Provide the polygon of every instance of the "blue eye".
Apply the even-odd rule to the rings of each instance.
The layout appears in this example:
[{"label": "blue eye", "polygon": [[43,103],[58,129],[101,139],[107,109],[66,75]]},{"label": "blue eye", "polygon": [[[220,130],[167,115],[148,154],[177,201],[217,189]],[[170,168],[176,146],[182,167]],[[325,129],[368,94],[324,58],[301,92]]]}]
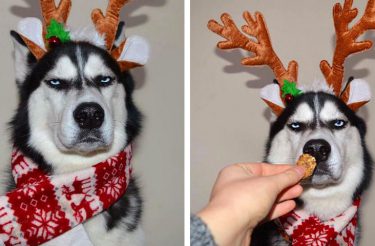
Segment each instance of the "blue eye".
[{"label": "blue eye", "polygon": [[290,124],[291,128],[295,129],[299,129],[300,128],[300,124],[296,122]]},{"label": "blue eye", "polygon": [[345,127],[347,123],[346,121],[339,119],[338,119],[331,121],[331,124],[330,124],[332,128],[339,129],[341,129]]},{"label": "blue eye", "polygon": [[69,88],[69,82],[66,81],[61,79],[49,79],[51,80],[46,80],[45,83],[50,87],[57,90],[65,89]]},{"label": "blue eye", "polygon": [[111,83],[113,79],[112,78],[108,76],[103,76],[105,77],[101,77],[100,82],[101,83],[106,84]]},{"label": "blue eye", "polygon": [[304,128],[305,130],[305,124],[300,122],[293,122],[289,124],[288,125],[289,129],[293,130],[291,131],[297,131],[295,132],[302,131]]},{"label": "blue eye", "polygon": [[61,81],[57,79],[53,79],[46,81],[51,85],[56,86],[61,85]]},{"label": "blue eye", "polygon": [[94,78],[94,82],[99,86],[101,87],[105,87],[111,85],[114,79],[113,77],[107,76],[101,76],[101,75]]}]

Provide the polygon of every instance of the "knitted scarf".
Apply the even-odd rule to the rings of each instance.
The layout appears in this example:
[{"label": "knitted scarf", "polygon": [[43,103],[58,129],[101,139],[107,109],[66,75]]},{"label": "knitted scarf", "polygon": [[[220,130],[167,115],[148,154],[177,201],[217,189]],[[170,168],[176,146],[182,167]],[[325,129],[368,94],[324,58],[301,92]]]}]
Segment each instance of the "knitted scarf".
[{"label": "knitted scarf", "polygon": [[91,167],[70,173],[55,175],[46,175],[39,167],[17,149],[12,152],[12,172],[17,188],[0,197],[0,240],[6,245],[39,245],[66,232],[97,214],[107,209],[113,204],[125,193],[132,171],[130,163],[132,146],[128,145],[125,150],[110,158]]},{"label": "knitted scarf", "polygon": [[348,209],[339,215],[326,221],[322,221],[314,215],[309,214],[305,211],[301,210],[295,210],[280,218],[275,222],[279,225],[280,231],[284,238],[294,246],[343,246],[341,245],[353,246],[355,241],[355,231],[356,233],[358,215],[357,215],[360,199],[356,199]]}]

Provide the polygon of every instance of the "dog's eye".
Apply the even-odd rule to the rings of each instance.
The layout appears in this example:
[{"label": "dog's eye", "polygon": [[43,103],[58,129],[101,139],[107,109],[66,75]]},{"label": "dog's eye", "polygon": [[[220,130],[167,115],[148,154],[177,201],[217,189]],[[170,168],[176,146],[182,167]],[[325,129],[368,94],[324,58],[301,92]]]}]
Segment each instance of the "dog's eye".
[{"label": "dog's eye", "polygon": [[293,122],[289,124],[288,123],[288,127],[293,131],[300,131],[304,129],[305,128],[305,124],[304,124],[300,122]]},{"label": "dog's eye", "polygon": [[68,85],[65,81],[58,79],[50,79],[45,81],[47,85],[53,88],[58,89],[63,89],[67,87]]},{"label": "dog's eye", "polygon": [[96,79],[96,80],[100,87],[101,86],[107,86],[111,84],[113,80],[113,78],[109,76],[98,76]]},{"label": "dog's eye", "polygon": [[330,124],[332,128],[337,129],[341,129],[345,127],[347,123],[346,121],[339,119],[338,119],[331,121]]},{"label": "dog's eye", "polygon": [[107,76],[108,77],[104,77],[101,79],[101,83],[110,83],[112,80],[112,78]]},{"label": "dog's eye", "polygon": [[53,80],[49,80],[48,83],[54,86],[57,86],[61,84],[61,81],[57,79],[51,79]]},{"label": "dog's eye", "polygon": [[299,129],[301,127],[300,123],[296,122],[294,122],[290,124],[290,127],[293,129]]}]

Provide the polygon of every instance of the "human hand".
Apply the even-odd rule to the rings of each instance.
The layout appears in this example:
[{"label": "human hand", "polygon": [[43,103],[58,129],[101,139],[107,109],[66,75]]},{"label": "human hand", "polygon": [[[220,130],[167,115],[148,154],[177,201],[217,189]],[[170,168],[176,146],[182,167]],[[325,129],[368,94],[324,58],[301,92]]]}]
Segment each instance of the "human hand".
[{"label": "human hand", "polygon": [[242,163],[229,166],[220,171],[212,191],[210,200],[207,206],[197,214],[209,227],[218,245],[249,245],[252,231],[256,225],[266,219],[272,220],[289,212],[294,209],[296,205],[293,199],[299,196],[303,190],[301,185],[297,184],[302,178],[304,173],[304,169],[300,167],[288,165],[276,165],[261,163]]}]

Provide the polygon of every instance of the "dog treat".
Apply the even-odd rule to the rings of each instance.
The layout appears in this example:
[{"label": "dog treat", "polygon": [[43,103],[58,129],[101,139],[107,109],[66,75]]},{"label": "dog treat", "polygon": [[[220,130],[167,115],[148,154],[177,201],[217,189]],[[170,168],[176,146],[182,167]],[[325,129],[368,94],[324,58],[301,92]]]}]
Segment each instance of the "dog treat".
[{"label": "dog treat", "polygon": [[306,179],[310,177],[313,173],[316,166],[316,161],[315,157],[312,156],[308,154],[302,154],[299,158],[296,165],[299,166],[301,166],[305,168],[305,173],[303,179]]}]

